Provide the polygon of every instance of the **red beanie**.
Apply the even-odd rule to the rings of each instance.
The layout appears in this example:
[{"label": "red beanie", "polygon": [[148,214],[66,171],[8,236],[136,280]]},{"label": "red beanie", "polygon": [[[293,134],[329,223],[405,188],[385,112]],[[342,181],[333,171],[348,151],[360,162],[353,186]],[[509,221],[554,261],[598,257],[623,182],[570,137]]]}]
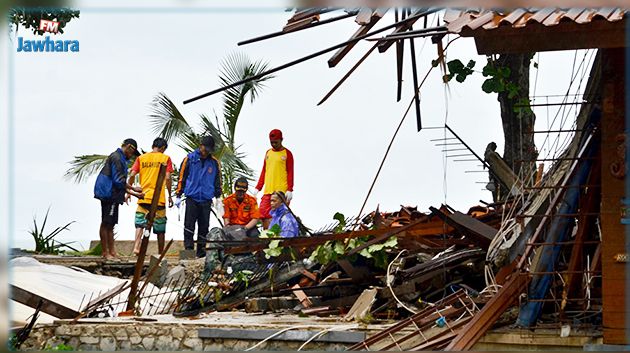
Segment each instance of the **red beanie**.
[{"label": "red beanie", "polygon": [[283,138],[282,133],[279,129],[274,129],[270,131],[269,136],[270,140],[279,140]]}]

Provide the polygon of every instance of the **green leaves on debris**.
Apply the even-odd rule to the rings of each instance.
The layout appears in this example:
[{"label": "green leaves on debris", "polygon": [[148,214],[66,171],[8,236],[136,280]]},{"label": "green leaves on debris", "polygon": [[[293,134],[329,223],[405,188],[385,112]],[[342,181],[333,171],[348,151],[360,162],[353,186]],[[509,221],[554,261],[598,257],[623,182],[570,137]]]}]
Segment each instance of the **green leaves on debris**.
[{"label": "green leaves on debris", "polygon": [[469,60],[466,66],[458,59],[448,61],[447,65],[449,73],[444,76],[443,79],[445,83],[450,81],[455,77],[456,81],[461,83],[465,81],[466,78],[474,72],[473,68],[476,64],[474,60]]},{"label": "green leaves on debris", "polygon": [[236,282],[236,283],[240,282],[244,282],[246,287],[248,287],[251,276],[255,273],[249,270],[242,270],[240,271],[235,273],[232,279],[232,281]]},{"label": "green leaves on debris", "polygon": [[262,238],[279,238],[276,240],[271,240],[267,248],[263,250],[267,259],[280,256],[283,252],[284,248],[280,246],[280,240],[281,236],[280,235],[281,229],[279,225],[275,224],[269,229],[263,232],[259,237]]},{"label": "green leaves on debris", "polygon": [[[360,237],[343,240],[329,241],[317,247],[308,259],[324,265],[342,258],[349,251],[366,243],[370,240],[371,236]],[[349,262],[354,262],[361,256],[373,262],[376,267],[385,269],[388,263],[387,249],[393,248],[397,246],[397,238],[393,236],[381,243],[374,244],[363,249],[358,254],[348,257]],[[335,233],[341,233],[337,230],[344,230],[346,223],[345,218],[343,214],[337,212],[332,218],[340,222],[335,228]]]},{"label": "green leaves on debris", "polygon": [[45,229],[49,214],[50,208],[49,206],[41,226],[38,226],[37,219],[33,217],[33,226],[29,231],[35,242],[35,252],[42,254],[58,254],[64,251],[65,248],[78,252],[78,250],[69,245],[75,242],[65,243],[54,240],[61,232],[68,230],[71,224],[75,223],[75,221],[71,221],[63,226],[58,226],[51,232],[47,234],[46,233]]},{"label": "green leaves on debris", "polygon": [[[481,88],[486,93],[507,93],[508,99],[513,99],[518,98],[520,89],[518,85],[510,81],[511,71],[509,67],[498,66],[494,61],[489,58],[487,63],[482,69],[481,74],[486,78],[482,84]],[[447,62],[448,73],[443,76],[444,83],[450,82],[453,78],[460,83],[464,82],[466,78],[474,73],[475,61],[471,60],[465,65],[458,58]],[[517,113],[526,112],[531,109],[529,108],[530,102],[528,98],[524,97],[519,99],[515,102],[513,110]],[[537,68],[538,64],[534,61],[534,67]],[[435,67],[438,63],[432,63]]]}]

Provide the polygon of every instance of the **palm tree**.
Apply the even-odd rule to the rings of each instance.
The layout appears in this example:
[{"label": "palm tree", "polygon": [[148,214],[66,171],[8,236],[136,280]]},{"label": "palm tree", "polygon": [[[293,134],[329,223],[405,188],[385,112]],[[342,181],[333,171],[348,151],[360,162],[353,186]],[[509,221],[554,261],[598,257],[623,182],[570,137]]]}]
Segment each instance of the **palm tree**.
[{"label": "palm tree", "polygon": [[[198,147],[201,136],[211,134],[216,142],[214,154],[221,163],[222,168],[223,194],[230,194],[232,186],[236,178],[243,176],[251,180],[253,176],[253,170],[246,165],[243,161],[245,154],[239,150],[240,145],[236,145],[235,136],[237,122],[247,97],[252,104],[265,86],[265,82],[274,76],[268,75],[259,79],[227,90],[223,92],[223,123],[219,124],[219,119],[215,114],[213,123],[205,113],[199,116],[199,128],[195,130],[188,121],[181,113],[171,99],[162,92],[155,96],[152,102],[152,111],[149,117],[152,131],[170,142],[174,142],[188,153]],[[264,72],[269,64],[259,61],[253,62],[245,55],[241,53],[233,53],[222,62],[219,78],[223,87],[233,83]],[[80,182],[99,171],[107,157],[102,155],[84,155],[75,157],[65,175],[66,179],[72,179],[76,182]]]}]

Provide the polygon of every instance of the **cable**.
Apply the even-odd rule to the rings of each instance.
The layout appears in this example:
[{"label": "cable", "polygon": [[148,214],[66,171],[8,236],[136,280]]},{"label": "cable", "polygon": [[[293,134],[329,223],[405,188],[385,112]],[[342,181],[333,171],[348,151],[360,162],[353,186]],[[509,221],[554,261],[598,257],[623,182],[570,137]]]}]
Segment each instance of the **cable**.
[{"label": "cable", "polygon": [[[392,264],[405,252],[408,250],[404,249],[403,250],[399,252],[397,256],[388,264],[386,275],[386,283],[393,297],[398,303],[400,305],[405,309],[412,313],[412,314],[416,314],[417,312],[409,308],[401,301],[399,299],[394,292],[391,286],[391,282],[393,282],[394,281],[390,281],[390,272]],[[429,303],[432,307],[433,305]]]},{"label": "cable", "polygon": [[[435,68],[432,65],[427,72],[417,88],[415,89],[414,94],[393,135],[382,159],[376,174],[370,187],[367,194],[362,206],[358,214],[357,219],[353,227],[357,226],[359,220],[363,217],[361,217],[370,195],[376,182],[395,139],[414,102],[416,93],[419,93],[420,88],[421,88],[431,72]],[[458,37],[448,42],[443,51],[444,54],[451,43],[460,38],[459,35]]]},{"label": "cable", "polygon": [[354,328],[358,328],[358,324],[352,324],[352,325],[336,327],[328,328],[318,332],[302,344],[297,350],[297,351],[301,351],[306,345],[318,337],[330,331],[343,331]]},{"label": "cable", "polygon": [[297,326],[292,326],[281,330],[273,334],[262,340],[253,346],[245,350],[246,351],[250,351],[259,346],[265,342],[283,333],[294,329],[301,328],[309,328],[314,326],[312,325],[295,325]]}]

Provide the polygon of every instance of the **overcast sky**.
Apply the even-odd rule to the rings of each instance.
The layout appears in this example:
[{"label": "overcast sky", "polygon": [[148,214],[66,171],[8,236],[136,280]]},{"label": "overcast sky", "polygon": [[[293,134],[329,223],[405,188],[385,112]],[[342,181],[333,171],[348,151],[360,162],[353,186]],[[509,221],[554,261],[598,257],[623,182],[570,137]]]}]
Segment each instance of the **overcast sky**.
[{"label": "overcast sky", "polygon": [[[231,53],[239,50],[255,60],[266,60],[273,67],[347,40],[358,27],[353,18],[240,47],[238,41],[281,30],[291,13],[285,11],[281,2],[267,2],[252,9],[248,4],[216,1],[209,3],[191,2],[157,2],[157,7],[145,8],[145,3],[108,2],[106,7],[84,2],[74,3],[82,15],[68,24],[64,34],[53,39],[80,40],[80,53],[16,53],[17,37],[36,39],[22,27],[17,34],[2,32],[2,77],[13,77],[13,86],[3,79],[2,140],[3,195],[12,196],[12,203],[2,202],[2,218],[13,215],[12,247],[34,248],[29,232],[34,215],[41,219],[50,205],[49,228],[76,221],[59,239],[78,242],[86,249],[90,240],[97,240],[101,206],[93,196],[94,176],[80,185],[62,178],[73,155],[113,152],[125,137],[134,137],[142,148],[148,151],[155,136],[149,129],[150,102],[157,93],[166,92],[193,126],[197,126],[199,114],[221,114],[220,94],[183,106],[182,101],[218,87],[219,64]],[[382,55],[374,52],[340,89],[322,106],[315,105],[370,47],[371,43],[360,42],[334,70],[326,66],[330,53],[277,73],[253,104],[244,105],[235,134],[250,167],[259,173],[268,144],[268,131],[276,127],[284,131],[284,143],[295,155],[295,191],[292,208],[308,227],[317,228],[330,222],[336,211],[352,216],[358,213],[389,142],[412,97],[412,80],[408,46],[405,53],[403,99],[396,103],[396,71],[394,47]],[[421,212],[445,202],[464,213],[481,200],[491,201],[491,193],[482,190],[487,177],[476,162],[453,162],[433,140],[445,137],[444,129],[427,129],[417,132],[413,108],[397,137],[365,210],[397,211],[401,205],[418,206]],[[446,121],[480,156],[489,142],[495,141],[503,153],[503,136],[496,94],[486,94],[480,88],[484,78],[478,72],[462,83],[442,84],[440,71],[434,69],[421,91],[422,120],[425,127],[442,127]],[[570,93],[577,93],[579,80],[587,71],[590,51],[539,54],[534,60],[540,65],[532,71],[532,88],[537,96],[567,94],[572,73],[577,76]],[[486,57],[477,55],[473,39],[460,38],[448,48],[448,59],[475,60],[478,71],[485,65]],[[416,47],[419,76],[423,77],[437,55],[436,45],[417,39]],[[120,207],[118,239],[133,239],[135,205]],[[184,239],[176,208],[168,212],[167,238]],[[537,108],[537,130],[546,129],[558,111],[557,107]],[[166,152],[178,166],[185,153],[173,144]],[[559,102],[560,97],[538,97],[536,103]],[[391,11],[377,27],[393,23]],[[11,170],[15,186],[10,194],[7,182]],[[570,125],[575,112],[561,111]],[[538,142],[543,155],[553,148]],[[13,121],[7,119],[13,106]],[[7,234],[9,222],[2,222]],[[125,11],[122,6],[135,6]]]}]

